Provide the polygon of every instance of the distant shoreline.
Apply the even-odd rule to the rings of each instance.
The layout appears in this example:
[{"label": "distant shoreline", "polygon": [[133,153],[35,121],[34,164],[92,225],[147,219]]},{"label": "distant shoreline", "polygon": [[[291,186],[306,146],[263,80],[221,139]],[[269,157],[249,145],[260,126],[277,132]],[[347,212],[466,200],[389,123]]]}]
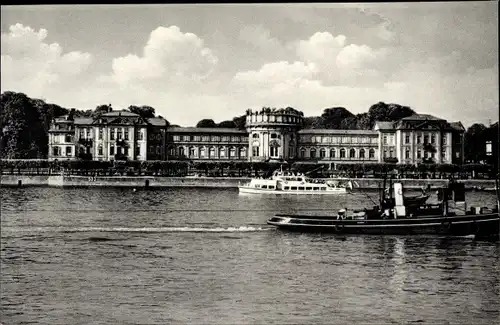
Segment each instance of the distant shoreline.
[{"label": "distant shoreline", "polygon": [[[48,187],[116,187],[149,188],[190,187],[221,188],[237,188],[239,184],[248,182],[251,178],[243,177],[167,177],[143,176],[99,176],[95,177],[91,176],[63,176],[57,175],[53,176],[43,175],[1,175],[0,181],[1,187],[29,187],[33,186]],[[433,188],[442,186],[447,183],[447,179],[398,179],[406,189],[419,189],[429,187]],[[495,180],[469,179],[456,181],[464,183],[466,189],[495,190]],[[366,178],[349,178],[355,182],[356,187],[362,189],[377,189],[384,179]],[[327,180],[333,180],[334,178],[324,179]]]}]

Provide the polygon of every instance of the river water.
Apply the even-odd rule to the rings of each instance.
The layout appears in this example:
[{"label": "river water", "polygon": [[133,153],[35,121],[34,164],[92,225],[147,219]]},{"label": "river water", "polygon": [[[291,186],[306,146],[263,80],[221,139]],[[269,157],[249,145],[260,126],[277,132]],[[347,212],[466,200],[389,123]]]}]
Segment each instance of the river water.
[{"label": "river water", "polygon": [[[500,246],[498,242],[483,242],[467,238],[348,236],[289,233],[269,228],[264,222],[275,213],[284,212],[330,214],[340,207],[359,207],[372,205],[366,193],[334,196],[283,196],[239,195],[236,189],[170,189],[152,190],[110,189],[1,188],[1,324],[327,324],[498,324],[500,320]],[[484,206],[496,203],[493,194],[470,192],[466,194],[470,203]]]}]

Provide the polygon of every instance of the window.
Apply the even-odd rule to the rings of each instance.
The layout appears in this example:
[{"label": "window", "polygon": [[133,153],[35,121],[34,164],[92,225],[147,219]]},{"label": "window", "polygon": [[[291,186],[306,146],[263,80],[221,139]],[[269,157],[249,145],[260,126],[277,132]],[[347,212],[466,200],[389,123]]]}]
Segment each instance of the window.
[{"label": "window", "polygon": [[115,132],[114,128],[111,128],[110,131],[110,140],[114,140],[115,138],[115,134],[114,130]]},{"label": "window", "polygon": [[230,140],[230,136],[222,136],[222,141],[225,142],[229,142]]},{"label": "window", "polygon": [[388,157],[388,153],[387,155],[388,152],[386,148],[384,151],[384,158]]},{"label": "window", "polygon": [[202,141],[207,142],[209,141],[210,137],[208,135],[204,135],[203,137],[202,135]]},{"label": "window", "polygon": [[310,158],[312,158],[312,159],[316,158],[316,149],[311,149],[310,152]]},{"label": "window", "polygon": [[417,144],[420,144],[421,142],[421,135],[418,135],[417,138]]},{"label": "window", "polygon": [[278,155],[278,147],[270,147],[270,156],[273,157],[278,157],[279,153]]},{"label": "window", "polygon": [[320,148],[320,158],[325,158],[326,156],[326,151],[323,147],[321,150]]},{"label": "window", "polygon": [[435,144],[436,139],[434,134],[432,134],[431,137],[431,143],[434,144]]},{"label": "window", "polygon": [[197,135],[195,136],[194,137],[194,141],[198,141],[197,142],[201,141],[201,136]]},{"label": "window", "polygon": [[276,133],[271,133],[270,137],[272,138],[270,139],[276,139],[278,137]]},{"label": "window", "polygon": [[158,154],[159,155],[161,151],[161,150],[160,146],[156,146],[156,154]]},{"label": "window", "polygon": [[353,148],[351,149],[350,149],[349,153],[349,157],[351,158],[355,158],[355,149]]},{"label": "window", "polygon": [[176,156],[176,151],[175,147],[170,147],[168,150],[168,155],[171,156]]},{"label": "window", "polygon": [[129,130],[130,129],[126,128],[124,130],[124,138],[125,140],[129,140]]},{"label": "window", "polygon": [[184,135],[183,137],[182,135],[182,140],[185,141],[190,141],[190,136],[188,135]]},{"label": "window", "polygon": [[424,144],[427,144],[429,141],[429,136],[428,135],[424,135]]},{"label": "window", "polygon": [[410,142],[410,136],[409,135],[405,135],[405,144],[409,144]]},{"label": "window", "polygon": [[79,138],[81,139],[85,137],[84,133],[84,129],[80,129],[79,132]]},{"label": "window", "polygon": [[180,141],[181,140],[180,135],[174,135],[173,137],[173,141]]},{"label": "window", "polygon": [[209,150],[209,158],[215,158],[215,148],[213,147],[212,146]]},{"label": "window", "polygon": [[72,138],[71,135],[65,135],[65,142],[68,143],[72,142]]},{"label": "window", "polygon": [[101,128],[99,128],[98,137],[99,140],[102,140],[103,136],[103,129]]},{"label": "window", "polygon": [[330,152],[330,156],[331,158],[335,158],[336,154],[336,150],[335,149],[331,149]]},{"label": "window", "polygon": [[102,145],[99,145],[98,148],[98,155],[102,156],[103,154],[103,149]]},{"label": "window", "polygon": [[220,142],[220,136],[212,136],[211,139],[212,142]]},{"label": "window", "polygon": [[60,147],[55,146],[57,147],[53,147],[53,156],[59,156],[60,154]]},{"label": "window", "polygon": [[219,158],[225,158],[226,156],[226,149],[224,148],[220,148],[219,151]]},{"label": "window", "polygon": [[179,147],[179,157],[184,157],[185,155],[185,151],[184,147]]},{"label": "window", "polygon": [[66,155],[69,156],[72,154],[72,147],[70,146],[66,146]]},{"label": "window", "polygon": [[364,159],[365,157],[365,151],[364,149],[360,149],[359,154],[359,158]]},{"label": "window", "polygon": [[410,150],[408,149],[406,149],[405,154],[405,159],[410,159]]},{"label": "window", "polygon": [[305,151],[305,149],[301,149],[300,152],[300,156],[301,158],[305,158],[306,149]]},{"label": "window", "polygon": [[115,150],[114,146],[111,146],[110,149],[110,155],[114,155],[114,148]]},{"label": "window", "polygon": [[117,130],[117,139],[122,139],[122,129],[120,128],[118,129]]},{"label": "window", "polygon": [[189,157],[196,157],[196,148],[192,147],[190,147],[189,150]]},{"label": "window", "polygon": [[140,156],[140,146],[136,146],[135,149],[135,156]]},{"label": "window", "polygon": [[388,157],[393,158],[394,156],[394,149],[391,148],[389,154],[390,156]]},{"label": "window", "polygon": [[[122,150],[124,151],[124,155],[127,156],[128,156],[128,148],[126,147]],[[159,150],[159,147],[158,148]]]},{"label": "window", "polygon": [[442,138],[442,145],[447,145],[447,138],[448,137],[444,136]]},{"label": "window", "polygon": [[417,152],[417,159],[421,159],[422,155],[421,156],[421,152],[419,149]]},{"label": "window", "polygon": [[229,155],[230,153],[230,158],[235,158],[236,156],[236,149],[232,147],[231,149],[230,147]]},{"label": "window", "polygon": [[371,159],[375,158],[375,151],[374,149],[370,149],[369,152],[369,158]]},{"label": "window", "polygon": [[240,158],[242,158],[246,157],[246,149],[244,148],[240,148],[239,153]]},{"label": "window", "polygon": [[447,150],[443,148],[441,152],[442,160],[444,160],[442,161],[447,160],[446,151]]},{"label": "window", "polygon": [[252,154],[254,157],[259,156],[259,147],[257,146],[253,146],[252,149]]},{"label": "window", "polygon": [[346,158],[346,150],[342,148],[340,151],[340,158]]},{"label": "window", "polygon": [[388,145],[388,137],[389,136],[385,135],[383,137],[383,143],[384,145]]},{"label": "window", "polygon": [[255,133],[252,135],[252,138],[257,139],[259,138],[259,134]]},{"label": "window", "polygon": [[200,147],[200,158],[205,158],[206,156],[206,150],[203,146],[201,149]]},{"label": "window", "polygon": [[143,132],[142,131],[138,131],[138,137],[137,135],[138,140],[143,140],[144,136]]}]

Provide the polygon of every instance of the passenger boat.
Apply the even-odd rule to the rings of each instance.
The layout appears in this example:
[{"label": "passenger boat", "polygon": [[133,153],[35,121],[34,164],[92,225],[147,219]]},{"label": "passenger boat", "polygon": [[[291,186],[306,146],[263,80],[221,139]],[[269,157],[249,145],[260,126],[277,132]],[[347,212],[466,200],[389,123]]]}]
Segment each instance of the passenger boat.
[{"label": "passenger boat", "polygon": [[285,230],[309,232],[326,232],[344,234],[411,235],[417,234],[426,235],[467,236],[472,235],[476,237],[491,237],[498,239],[500,231],[500,219],[498,205],[494,208],[474,207],[467,209],[464,184],[460,183],[450,183],[448,187],[439,189],[438,204],[429,204],[423,200],[415,200],[405,201],[403,193],[403,185],[395,182],[391,192],[394,196],[387,197],[382,193],[381,204],[370,209],[354,210],[340,209],[336,214],[320,216],[285,214],[278,214],[268,220],[268,224]]},{"label": "passenger boat", "polygon": [[345,185],[338,181],[327,181],[310,178],[302,174],[291,171],[284,171],[281,169],[273,172],[272,176],[268,179],[264,178],[253,178],[250,182],[238,186],[240,193],[249,193],[256,194],[260,193],[269,194],[318,194],[322,195],[335,194],[346,194],[349,187],[352,190],[352,182],[348,181]]}]

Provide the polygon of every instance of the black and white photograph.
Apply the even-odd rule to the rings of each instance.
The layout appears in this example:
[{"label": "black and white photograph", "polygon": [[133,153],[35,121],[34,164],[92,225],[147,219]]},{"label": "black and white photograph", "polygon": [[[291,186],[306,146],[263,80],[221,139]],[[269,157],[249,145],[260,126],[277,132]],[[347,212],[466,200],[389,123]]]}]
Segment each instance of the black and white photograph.
[{"label": "black and white photograph", "polygon": [[0,187],[0,325],[218,324],[290,324],[381,325],[390,324],[495,325],[500,323],[499,34],[498,1],[453,1],[445,2],[87,4],[1,5]]}]

